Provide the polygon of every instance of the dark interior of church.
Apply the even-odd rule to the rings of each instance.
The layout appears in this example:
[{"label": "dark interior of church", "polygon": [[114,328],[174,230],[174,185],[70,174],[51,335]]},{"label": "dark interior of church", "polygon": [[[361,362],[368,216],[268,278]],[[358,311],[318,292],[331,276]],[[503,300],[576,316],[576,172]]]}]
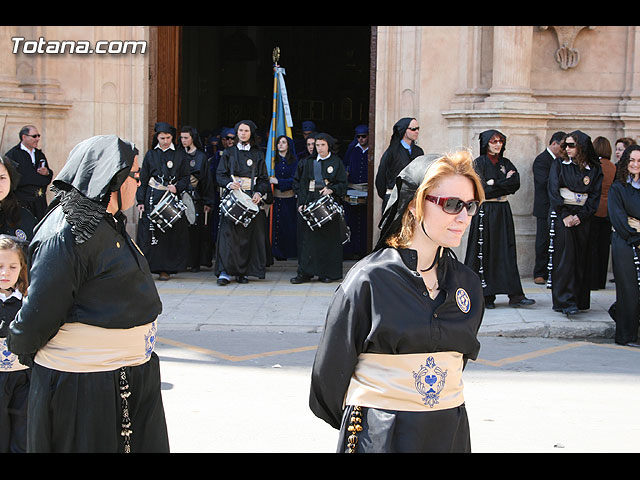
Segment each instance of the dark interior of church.
[{"label": "dark interior of church", "polygon": [[316,26],[183,26],[181,43],[180,125],[193,125],[202,133],[224,127],[233,127],[239,120],[248,119],[255,121],[263,140],[267,134],[272,116],[273,98],[273,51],[278,46],[280,53],[279,64],[285,71],[285,81],[293,122],[293,138],[301,138],[301,123],[309,119],[316,124],[317,130],[328,133],[338,140],[338,153],[343,152],[354,137],[355,125],[369,124],[371,45],[371,27],[363,26],[322,27]]}]

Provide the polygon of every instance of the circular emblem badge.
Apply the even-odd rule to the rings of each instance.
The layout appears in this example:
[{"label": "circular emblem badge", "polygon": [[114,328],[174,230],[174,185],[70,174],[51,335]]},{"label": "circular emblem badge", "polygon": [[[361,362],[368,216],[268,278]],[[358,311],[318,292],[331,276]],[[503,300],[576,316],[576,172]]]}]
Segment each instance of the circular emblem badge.
[{"label": "circular emblem badge", "polygon": [[469,295],[463,288],[458,288],[455,295],[457,305],[462,312],[466,314],[470,311],[471,305]]},{"label": "circular emblem badge", "polygon": [[253,162],[252,159],[247,159],[246,163],[248,167],[249,166],[252,166]]},{"label": "circular emblem badge", "polygon": [[15,231],[15,235],[19,240],[24,241],[28,240],[27,239],[27,236],[25,232],[20,229],[18,229]]},{"label": "circular emblem badge", "polygon": [[190,162],[190,166],[193,167],[195,167],[196,162],[194,162],[196,161],[192,159]]},{"label": "circular emblem badge", "polygon": [[590,178],[587,176],[586,175],[583,179],[583,183],[586,185],[588,185],[590,182]]},{"label": "circular emblem badge", "polygon": [[167,163],[167,167],[170,168],[172,168],[173,167],[173,163],[170,159]]},{"label": "circular emblem badge", "polygon": [[334,169],[333,166],[328,166],[327,171],[330,175],[332,173]]}]

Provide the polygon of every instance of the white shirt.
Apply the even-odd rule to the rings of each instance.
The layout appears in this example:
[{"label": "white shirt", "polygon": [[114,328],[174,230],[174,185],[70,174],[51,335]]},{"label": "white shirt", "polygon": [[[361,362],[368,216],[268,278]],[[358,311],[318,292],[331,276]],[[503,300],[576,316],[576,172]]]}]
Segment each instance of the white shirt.
[{"label": "white shirt", "polygon": [[30,150],[22,143],[20,143],[20,146],[22,150],[26,151],[30,155],[32,163],[35,167],[36,162],[35,157],[35,149]]},{"label": "white shirt", "polygon": [[167,149],[162,149],[158,143],[154,148],[156,149],[161,149],[163,152],[169,150],[175,150],[175,147],[173,143],[170,143],[169,147],[165,148]]}]

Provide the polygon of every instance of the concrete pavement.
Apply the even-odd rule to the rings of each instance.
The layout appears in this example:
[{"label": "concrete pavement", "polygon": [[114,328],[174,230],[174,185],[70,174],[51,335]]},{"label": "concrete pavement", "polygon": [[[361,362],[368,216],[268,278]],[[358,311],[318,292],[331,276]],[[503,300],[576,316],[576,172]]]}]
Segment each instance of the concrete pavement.
[{"label": "concrete pavement", "polygon": [[[163,312],[159,319],[159,335],[165,330],[245,330],[299,332],[318,332],[322,330],[325,315],[337,283],[326,284],[315,281],[299,285],[292,285],[288,280],[296,274],[296,261],[277,261],[268,270],[265,280],[251,279],[248,284],[238,284],[234,281],[224,287],[218,286],[213,271],[183,272],[173,276],[169,281],[155,281],[163,302]],[[613,338],[615,325],[607,313],[609,307],[615,300],[615,284],[608,282],[605,290],[591,291],[591,309],[570,317],[551,310],[551,292],[543,285],[535,285],[531,279],[523,278],[522,283],[526,296],[536,300],[536,304],[528,307],[514,308],[508,306],[508,296],[502,295],[497,296],[495,309],[486,311],[479,335],[488,336],[560,338],[587,338],[592,337]],[[353,265],[353,261],[344,261],[345,272]]]}]

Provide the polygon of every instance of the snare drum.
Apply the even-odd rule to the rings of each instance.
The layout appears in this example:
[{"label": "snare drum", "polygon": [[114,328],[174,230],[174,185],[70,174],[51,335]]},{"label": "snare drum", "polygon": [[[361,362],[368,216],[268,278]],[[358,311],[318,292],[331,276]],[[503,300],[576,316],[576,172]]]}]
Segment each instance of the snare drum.
[{"label": "snare drum", "polygon": [[221,211],[236,224],[241,224],[246,228],[257,214],[259,213],[259,208],[251,199],[247,194],[240,190],[231,190],[229,194],[221,201]]},{"label": "snare drum", "polygon": [[341,207],[328,195],[323,195],[318,199],[304,207],[301,211],[301,215],[307,223],[311,230],[322,227],[326,223],[330,221],[336,216],[341,214]]},{"label": "snare drum", "polygon": [[163,232],[165,232],[170,228],[172,228],[173,224],[179,220],[186,209],[185,205],[179,200],[177,196],[168,191],[167,190],[161,199],[149,215],[149,219]]}]

